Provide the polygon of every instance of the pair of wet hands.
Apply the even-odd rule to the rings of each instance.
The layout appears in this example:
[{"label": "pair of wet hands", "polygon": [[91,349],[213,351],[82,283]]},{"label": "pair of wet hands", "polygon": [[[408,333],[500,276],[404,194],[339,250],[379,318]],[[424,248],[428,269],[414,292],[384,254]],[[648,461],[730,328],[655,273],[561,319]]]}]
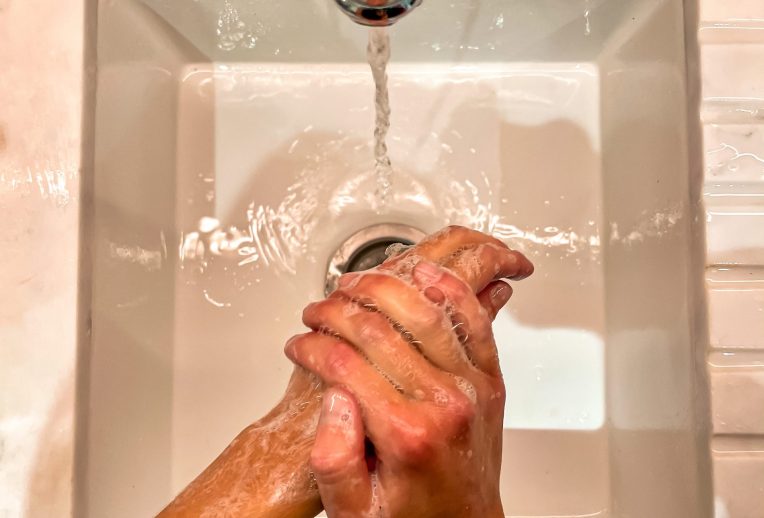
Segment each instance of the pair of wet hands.
[{"label": "pair of wet hands", "polygon": [[[491,326],[492,319],[511,297],[511,288],[499,278],[520,279],[532,274],[532,265],[524,256],[489,237],[463,228],[449,228],[368,273],[346,275],[330,298],[306,307],[302,320],[313,332],[290,339],[285,352],[291,360],[323,381],[326,388],[310,462],[328,516],[363,516],[381,514],[388,516],[447,516],[462,507],[471,516],[503,516],[498,491],[505,392]],[[370,473],[365,458],[365,436],[374,444],[376,464]]]},{"label": "pair of wet hands", "polygon": [[[262,456],[276,455],[259,469],[277,470],[290,465],[292,456],[277,454],[278,441],[301,444],[308,429],[309,467],[329,517],[408,516],[503,516],[499,492],[503,414],[505,394],[491,322],[513,294],[510,286],[499,279],[523,279],[531,274],[534,266],[523,256],[492,237],[460,227],[449,227],[371,271],[342,276],[337,290],[325,300],[307,306],[302,321],[313,331],[290,339],[284,351],[297,366],[281,408],[293,408],[297,400],[303,407],[320,400],[320,417],[316,428],[309,409],[302,415],[274,426],[272,418],[245,431],[185,492],[187,502],[197,501],[197,509],[216,509],[231,516],[219,500],[203,508],[204,498],[213,499],[226,477],[241,485],[234,463],[253,462],[252,447]],[[293,504],[285,500],[278,509],[249,515],[300,516],[313,508],[300,495],[298,482]],[[249,475],[247,479],[260,486],[258,498],[264,498],[266,484],[274,484],[272,492],[288,486],[287,476]],[[252,444],[265,438],[276,444],[260,452]],[[167,509],[183,509],[184,493]]]}]

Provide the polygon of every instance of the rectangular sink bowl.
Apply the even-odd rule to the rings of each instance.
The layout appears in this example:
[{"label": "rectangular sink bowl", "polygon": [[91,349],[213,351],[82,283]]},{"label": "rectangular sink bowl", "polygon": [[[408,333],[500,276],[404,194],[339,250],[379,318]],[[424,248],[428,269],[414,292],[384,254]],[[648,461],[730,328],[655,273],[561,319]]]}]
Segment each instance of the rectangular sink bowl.
[{"label": "rectangular sink bowl", "polygon": [[516,517],[710,517],[712,513],[707,434],[707,400],[702,362],[704,345],[698,193],[692,76],[688,78],[683,5],[669,0],[455,1],[446,9],[430,0],[391,30],[393,57],[388,71],[393,122],[388,141],[394,171],[392,196],[384,207],[375,202],[372,146],[373,82],[365,58],[366,29],[349,22],[329,0],[200,0],[182,3],[163,0],[99,2],[93,234],[92,345],[78,487],[77,516],[119,518],[154,514],[201,471],[241,429],[269,410],[283,391],[292,367],[281,351],[286,338],[303,331],[301,309],[324,296],[328,260],[347,237],[371,224],[394,223],[427,232],[455,223],[493,234],[535,261],[536,275],[514,286],[515,297],[497,319],[495,331],[508,392],[501,488],[506,515]]}]

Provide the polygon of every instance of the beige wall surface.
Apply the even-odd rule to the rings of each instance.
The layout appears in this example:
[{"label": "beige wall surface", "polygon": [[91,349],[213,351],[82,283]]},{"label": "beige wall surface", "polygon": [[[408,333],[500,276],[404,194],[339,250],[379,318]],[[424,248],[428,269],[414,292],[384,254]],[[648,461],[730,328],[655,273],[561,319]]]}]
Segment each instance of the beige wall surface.
[{"label": "beige wall surface", "polygon": [[76,332],[80,140],[82,84],[83,8],[82,0],[0,0],[0,217],[0,286],[4,292],[0,302],[0,517],[33,516],[65,516],[70,514],[73,437],[74,379]]}]

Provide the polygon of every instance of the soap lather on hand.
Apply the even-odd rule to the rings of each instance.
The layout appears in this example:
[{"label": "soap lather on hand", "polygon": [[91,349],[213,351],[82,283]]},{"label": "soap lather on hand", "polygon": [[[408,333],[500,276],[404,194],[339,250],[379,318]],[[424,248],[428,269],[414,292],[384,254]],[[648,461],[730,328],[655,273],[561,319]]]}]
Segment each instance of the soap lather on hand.
[{"label": "soap lather on hand", "polygon": [[323,507],[331,517],[414,516],[503,516],[499,487],[505,391],[490,323],[512,295],[512,289],[503,279],[521,280],[533,273],[533,266],[523,255],[490,236],[461,227],[449,227],[402,251],[374,269],[341,276],[338,289],[326,299],[306,307],[302,319],[310,331],[289,340],[284,350],[296,366],[284,399],[265,417],[246,428],[217,459],[163,511],[159,516],[235,516],[292,517],[315,516]]}]

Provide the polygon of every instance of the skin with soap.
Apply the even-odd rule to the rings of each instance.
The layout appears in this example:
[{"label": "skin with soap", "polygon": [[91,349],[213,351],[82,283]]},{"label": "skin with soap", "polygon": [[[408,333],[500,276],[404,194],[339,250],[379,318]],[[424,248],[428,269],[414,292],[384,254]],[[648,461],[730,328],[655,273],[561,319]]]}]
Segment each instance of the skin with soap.
[{"label": "skin with soap", "polygon": [[291,338],[284,351],[296,365],[284,398],[270,413],[241,432],[223,453],[160,513],[159,517],[224,516],[302,517],[315,516],[324,506],[331,517],[414,516],[503,516],[498,488],[501,457],[502,424],[505,394],[490,322],[512,294],[511,287],[499,279],[521,279],[533,273],[531,262],[492,237],[460,227],[449,227],[370,271],[343,276],[338,289],[328,299],[307,306],[302,319],[311,332]]}]

